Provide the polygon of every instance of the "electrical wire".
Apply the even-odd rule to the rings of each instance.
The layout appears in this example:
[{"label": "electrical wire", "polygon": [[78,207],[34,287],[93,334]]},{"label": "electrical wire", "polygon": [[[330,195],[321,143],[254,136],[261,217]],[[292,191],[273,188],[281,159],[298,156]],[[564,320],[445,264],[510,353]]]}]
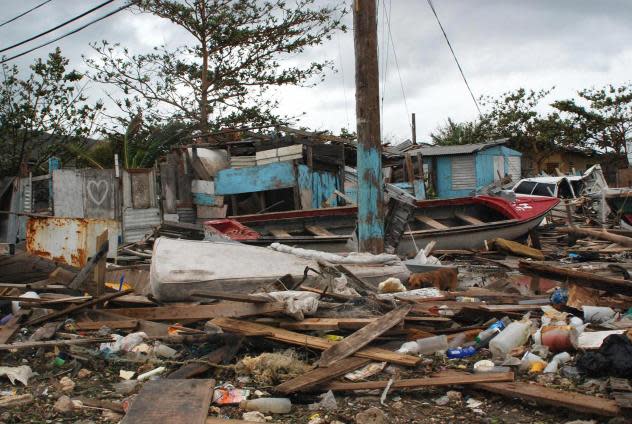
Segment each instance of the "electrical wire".
[{"label": "electrical wire", "polygon": [[401,74],[396,51],[394,41],[391,30],[390,15],[387,14],[386,17],[388,30],[389,34],[389,38],[391,42],[391,46],[393,51],[393,55],[395,62],[396,66],[403,98],[406,112],[407,119],[406,119],[412,130],[412,122],[407,103],[407,100],[405,91],[403,81]]},{"label": "electrical wire", "polygon": [[133,5],[131,2],[127,4],[116,9],[109,13],[91,21],[73,30],[54,39],[23,52],[7,58],[2,59],[1,64],[20,57],[25,55],[36,50],[51,44],[64,38],[74,34],[84,29],[89,26],[113,15]]},{"label": "electrical wire", "polygon": [[18,19],[39,8],[53,0],[47,0],[43,2],[20,14],[4,22],[0,23],[0,27],[1,27]]},{"label": "electrical wire", "polygon": [[430,7],[434,15],[441,30],[446,41],[464,82],[478,111],[479,115],[482,116],[482,114],[478,103],[472,91],[462,68],[447,35],[442,25],[435,9],[433,5],[431,0],[427,0],[428,4]]},{"label": "electrical wire", "polygon": [[111,3],[116,0],[106,0],[106,1],[85,12],[66,21],[54,27],[34,36],[5,48],[0,49],[0,53],[1,53],[32,41],[71,23],[97,10]]}]

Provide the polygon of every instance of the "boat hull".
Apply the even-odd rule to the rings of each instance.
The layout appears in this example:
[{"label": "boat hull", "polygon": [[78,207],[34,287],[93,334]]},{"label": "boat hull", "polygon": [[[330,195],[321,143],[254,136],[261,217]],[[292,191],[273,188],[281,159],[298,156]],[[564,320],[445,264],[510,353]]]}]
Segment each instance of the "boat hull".
[{"label": "boat hull", "polygon": [[[463,249],[475,249],[484,248],[486,239],[503,238],[513,240],[521,237],[540,224],[546,214],[560,202],[554,198],[522,196],[517,202],[511,203],[503,199],[486,196],[472,198],[451,199],[419,202],[415,213],[432,216],[438,219],[441,211],[460,211],[472,205],[481,205],[489,210],[489,215],[494,217],[492,222],[484,222],[477,220],[471,225],[442,226],[436,229],[411,230],[405,233],[401,239],[396,253],[402,256],[416,255],[417,250],[432,241],[436,242],[435,248],[444,250]],[[329,210],[297,211],[276,214],[272,214],[268,217],[232,217],[247,225],[255,225],[255,229],[264,228],[267,222],[271,226],[283,226],[286,220],[287,228],[299,226],[303,220],[311,222],[324,222],[328,219],[347,220],[352,229],[355,224],[356,208],[337,208]],[[349,236],[350,231],[344,234],[335,234],[319,236],[300,236],[284,237],[262,236],[260,239],[245,241],[250,244],[265,245],[275,242],[329,252],[341,252],[358,250]],[[425,216],[426,223],[429,219],[435,225],[442,225],[435,220]]]}]

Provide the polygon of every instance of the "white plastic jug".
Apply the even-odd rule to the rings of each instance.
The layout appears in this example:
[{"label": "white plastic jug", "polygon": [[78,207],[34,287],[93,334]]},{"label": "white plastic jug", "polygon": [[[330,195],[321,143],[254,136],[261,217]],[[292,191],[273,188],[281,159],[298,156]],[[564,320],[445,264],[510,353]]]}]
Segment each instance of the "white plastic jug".
[{"label": "white plastic jug", "polygon": [[499,359],[504,359],[511,350],[525,344],[529,337],[530,333],[531,324],[529,320],[524,320],[520,321],[515,321],[508,325],[502,332],[492,339],[489,345],[490,350],[494,358]]}]

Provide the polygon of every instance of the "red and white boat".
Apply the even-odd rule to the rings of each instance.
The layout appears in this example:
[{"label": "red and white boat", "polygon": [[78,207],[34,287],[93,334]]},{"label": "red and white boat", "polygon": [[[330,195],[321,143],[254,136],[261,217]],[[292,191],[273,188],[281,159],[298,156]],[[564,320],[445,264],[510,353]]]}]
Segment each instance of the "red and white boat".
[{"label": "red and white boat", "polygon": [[[409,224],[409,228],[401,238],[397,253],[408,257],[416,252],[415,246],[422,247],[433,240],[437,242],[435,249],[476,249],[484,247],[485,240],[490,240],[499,237],[512,240],[522,237],[539,224],[547,213],[560,202],[558,198],[535,196],[521,196],[515,201],[510,201],[504,198],[482,195],[473,197],[419,201]],[[325,251],[336,252],[350,250],[348,242],[356,225],[357,207],[351,206],[308,210],[277,212],[262,214],[235,216],[231,218],[258,232],[260,236],[254,240],[246,240],[245,243],[265,245],[276,242]]]}]

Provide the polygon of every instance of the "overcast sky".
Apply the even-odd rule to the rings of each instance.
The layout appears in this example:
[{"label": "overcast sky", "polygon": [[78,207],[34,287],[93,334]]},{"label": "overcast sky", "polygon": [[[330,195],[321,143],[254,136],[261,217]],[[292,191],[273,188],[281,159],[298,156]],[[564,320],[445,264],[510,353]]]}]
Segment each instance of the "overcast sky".
[{"label": "overcast sky", "polygon": [[[551,99],[571,97],[577,89],[611,83],[621,84],[631,80],[632,59],[632,0],[433,0],[436,9],[475,95],[495,95],[520,87],[539,89],[557,86]],[[409,113],[416,112],[419,141],[428,141],[428,134],[450,117],[459,121],[476,118],[476,110],[426,0],[379,0],[380,57],[383,104],[383,137],[398,141],[410,137]],[[335,37],[325,45],[305,53],[300,60],[329,59],[335,61],[338,72],[328,74],[326,82],[314,88],[285,88],[277,92],[282,114],[306,113],[299,124],[313,129],[338,131],[343,126],[355,130],[353,35],[350,31]],[[169,22],[149,15],[140,15],[125,11],[89,27],[83,31],[15,61],[24,70],[34,58],[45,55],[58,45],[76,69],[83,69],[81,54],[91,55],[89,42],[104,39],[126,45],[134,52],[145,52],[159,44],[175,46],[183,43],[182,33]],[[104,0],[53,0],[48,4],[16,21],[0,27],[0,46],[6,47],[45,30],[98,4]],[[42,38],[4,53],[9,56],[54,37],[122,5],[125,0],[117,0],[98,12]],[[43,1],[41,0],[1,0],[0,22],[8,19]],[[390,30],[395,51],[389,46],[387,66],[384,38],[389,33],[384,18],[384,5],[390,12]],[[92,90],[93,97],[101,94],[98,90]]]}]

